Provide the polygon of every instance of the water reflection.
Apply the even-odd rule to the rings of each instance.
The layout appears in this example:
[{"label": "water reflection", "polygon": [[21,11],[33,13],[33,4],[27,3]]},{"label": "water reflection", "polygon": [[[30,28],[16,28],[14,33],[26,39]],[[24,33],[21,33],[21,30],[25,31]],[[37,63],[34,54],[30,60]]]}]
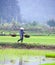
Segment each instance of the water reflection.
[{"label": "water reflection", "polygon": [[20,57],[22,58],[18,57],[12,59],[4,58],[5,59],[1,61],[0,59],[0,65],[35,65],[33,64],[38,65],[46,63],[50,63],[55,62],[55,58],[47,58],[44,56],[38,56],[34,57],[30,56],[29,57],[28,56],[24,57]]}]

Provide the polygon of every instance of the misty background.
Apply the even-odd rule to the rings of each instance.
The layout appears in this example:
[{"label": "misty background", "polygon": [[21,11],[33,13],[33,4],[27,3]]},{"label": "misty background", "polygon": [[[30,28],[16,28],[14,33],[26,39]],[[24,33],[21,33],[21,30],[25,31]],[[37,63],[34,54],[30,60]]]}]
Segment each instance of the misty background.
[{"label": "misty background", "polygon": [[19,0],[19,3],[21,11],[22,19],[31,21],[35,20],[40,22],[40,23],[44,22],[43,23],[50,19],[55,19],[55,0]]},{"label": "misty background", "polygon": [[55,34],[55,0],[0,0],[0,30],[2,31],[6,30],[7,31],[12,31],[10,30],[15,31],[19,31],[17,30],[21,27],[24,27],[27,32],[36,34],[37,32],[38,34],[41,33],[43,34],[44,33],[48,34],[46,33],[50,34],[48,33],[52,34],[51,33]]}]

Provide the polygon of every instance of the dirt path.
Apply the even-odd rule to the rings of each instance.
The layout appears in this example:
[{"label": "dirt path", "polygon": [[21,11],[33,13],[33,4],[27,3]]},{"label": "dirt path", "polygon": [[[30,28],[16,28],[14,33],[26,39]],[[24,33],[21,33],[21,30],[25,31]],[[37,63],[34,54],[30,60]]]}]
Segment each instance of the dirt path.
[{"label": "dirt path", "polygon": [[[35,45],[23,43],[0,43],[0,49],[5,48],[12,48],[25,49],[42,49],[46,50],[44,49],[49,50],[55,50],[55,46],[51,45],[37,45],[39,44]],[[34,43],[33,42],[33,44],[34,44]]]}]

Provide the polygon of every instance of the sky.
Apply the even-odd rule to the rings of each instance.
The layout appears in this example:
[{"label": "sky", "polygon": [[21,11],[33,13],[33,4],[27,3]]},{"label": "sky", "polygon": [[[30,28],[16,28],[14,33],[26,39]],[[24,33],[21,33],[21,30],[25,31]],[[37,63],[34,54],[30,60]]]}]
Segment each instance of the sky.
[{"label": "sky", "polygon": [[34,21],[34,20],[39,21],[46,21],[50,19],[55,19],[55,0],[18,0],[19,2],[20,9],[22,18],[23,20]]}]

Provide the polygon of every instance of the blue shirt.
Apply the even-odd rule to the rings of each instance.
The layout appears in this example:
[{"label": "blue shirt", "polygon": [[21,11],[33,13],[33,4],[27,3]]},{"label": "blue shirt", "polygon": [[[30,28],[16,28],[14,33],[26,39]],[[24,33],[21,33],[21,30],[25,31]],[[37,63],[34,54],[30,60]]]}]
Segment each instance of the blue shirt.
[{"label": "blue shirt", "polygon": [[20,36],[23,37],[24,31],[25,30],[20,30]]}]

